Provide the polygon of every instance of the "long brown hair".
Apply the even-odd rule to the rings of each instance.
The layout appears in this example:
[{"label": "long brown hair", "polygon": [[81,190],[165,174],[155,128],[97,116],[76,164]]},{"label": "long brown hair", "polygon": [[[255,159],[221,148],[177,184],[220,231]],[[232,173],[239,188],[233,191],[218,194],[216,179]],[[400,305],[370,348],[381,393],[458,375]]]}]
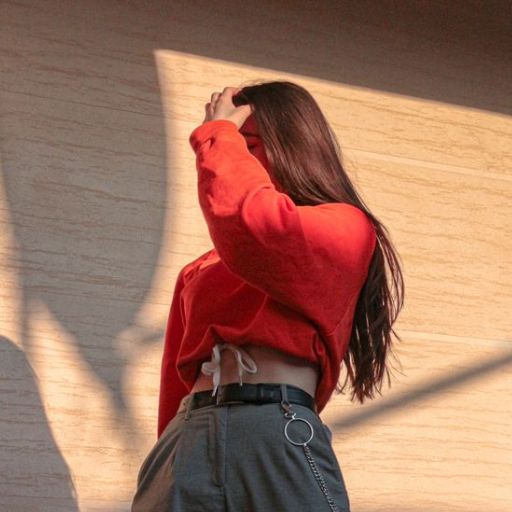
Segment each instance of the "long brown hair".
[{"label": "long brown hair", "polygon": [[[404,303],[404,283],[398,255],[390,239],[387,229],[370,211],[358,194],[343,166],[340,147],[337,138],[312,95],[303,87],[288,81],[273,81],[267,82],[258,80],[243,86],[241,91],[232,98],[235,105],[250,104],[266,153],[273,179],[292,199],[296,205],[314,205],[327,202],[342,202],[351,204],[365,212],[375,227],[377,241],[366,280],[359,294],[349,345],[343,361],[347,369],[347,377],[341,387],[337,384],[336,391],[342,394],[350,377],[352,388],[351,401],[355,395],[361,404],[366,397],[373,398],[375,390],[380,394],[385,371],[391,385],[389,371],[386,365],[387,354],[392,352],[392,332],[400,342],[402,340],[392,328]],[[391,288],[388,283],[385,263],[389,266]]]}]

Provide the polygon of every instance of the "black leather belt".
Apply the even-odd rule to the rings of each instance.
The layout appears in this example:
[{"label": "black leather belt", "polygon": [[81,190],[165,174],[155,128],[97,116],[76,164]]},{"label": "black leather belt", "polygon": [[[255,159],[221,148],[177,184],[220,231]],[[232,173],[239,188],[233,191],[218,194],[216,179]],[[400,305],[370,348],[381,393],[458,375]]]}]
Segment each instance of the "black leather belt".
[{"label": "black leather belt", "polygon": [[[244,383],[241,385],[238,383],[231,383],[224,385],[218,385],[216,396],[212,396],[212,390],[201,391],[190,394],[190,409],[195,409],[211,405],[220,405],[230,403],[253,403],[260,404],[276,402],[281,402],[282,398],[281,393],[281,384],[277,383]],[[288,399],[289,402],[307,406],[316,413],[316,406],[314,397],[302,389],[293,385],[286,384]]]}]

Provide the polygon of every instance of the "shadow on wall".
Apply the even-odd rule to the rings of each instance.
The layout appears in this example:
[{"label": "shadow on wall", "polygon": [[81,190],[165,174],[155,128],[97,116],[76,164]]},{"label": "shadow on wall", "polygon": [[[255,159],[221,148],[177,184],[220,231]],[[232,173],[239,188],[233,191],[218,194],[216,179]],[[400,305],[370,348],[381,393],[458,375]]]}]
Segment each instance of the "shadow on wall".
[{"label": "shadow on wall", "polygon": [[[29,329],[32,307],[42,304],[61,327],[65,337],[71,339],[84,364],[110,400],[112,423],[123,425],[123,431],[135,432],[131,413],[122,390],[127,365],[152,343],[162,344],[164,324],[155,328],[139,325],[136,318],[154,283],[155,268],[160,258],[166,206],[174,200],[167,196],[167,151],[160,92],[153,53],[155,41],[143,38],[151,35],[151,30],[136,37],[124,33],[123,15],[138,16],[131,7],[100,2],[67,4],[51,1],[42,9],[37,3],[9,4],[2,9],[3,29],[0,36],[0,48],[11,48],[15,40],[17,52],[4,59],[0,97],[0,128],[1,179],[5,186],[6,207],[13,237],[16,283],[20,296],[20,346],[30,360],[36,337]],[[128,330],[133,343],[128,351],[120,348],[120,335]],[[137,455],[138,441],[126,438],[127,457]],[[173,283],[164,283],[164,287],[172,291]]]},{"label": "shadow on wall", "polygon": [[0,510],[7,511],[51,510],[55,512],[69,512],[78,511],[77,497],[68,466],[61,454],[51,433],[40,396],[37,379],[23,352],[8,338],[0,336],[0,409],[2,418],[0,422]]},{"label": "shadow on wall", "polygon": [[[165,210],[173,207],[173,197],[168,197],[168,141],[173,134],[166,132],[154,54],[155,49],[169,49],[331,81],[511,114],[512,106],[504,103],[511,81],[506,79],[512,53],[504,51],[511,39],[502,14],[473,0],[460,9],[448,3],[404,2],[399,13],[388,9],[397,2],[318,2],[312,11],[310,2],[259,2],[252,5],[223,1],[125,3],[99,1],[65,3],[50,0],[42,7],[36,2],[8,2],[3,8],[0,48],[10,50],[2,53],[2,85],[0,91],[0,147],[7,208],[16,247],[16,269],[22,307],[20,345],[29,360],[34,337],[28,328],[32,303],[41,301],[72,339],[84,364],[110,395],[114,423],[123,424],[123,432],[135,431],[121,383],[136,353],[155,343],[162,345],[163,325],[155,329],[137,326],[136,319],[153,283],[164,234],[173,230],[164,224]],[[2,365],[14,379],[5,381],[15,394],[24,386],[33,386],[26,395],[17,393],[9,402],[20,409],[38,403],[29,413],[42,415],[37,421],[25,423],[25,411],[12,410],[16,423],[2,423],[8,446],[21,469],[34,438],[45,450],[32,450],[29,456],[44,459],[33,464],[37,469],[53,461],[59,481],[34,484],[34,495],[69,497],[66,466],[56,452],[48,428],[40,429],[43,412],[30,368],[21,351],[4,338]],[[135,351],[130,355],[118,349],[119,334],[130,327],[137,333]],[[133,440],[126,439],[126,448],[133,454]],[[202,105],[189,110],[202,114]],[[57,485],[55,492],[48,491],[48,485]],[[164,283],[165,288],[172,291],[173,283]]]},{"label": "shadow on wall", "polygon": [[[441,396],[448,391],[464,385],[475,380],[481,379],[487,374],[492,374],[503,370],[512,368],[512,350],[481,363],[453,373],[426,385],[407,388],[407,395],[400,394],[389,399],[377,400],[375,404],[371,404],[363,410],[347,414],[343,419],[333,421],[331,425],[334,435],[349,431],[364,423],[371,422],[374,417],[383,417],[396,412],[405,410],[408,405],[426,400],[434,396]],[[512,340],[507,341],[512,344]]]},{"label": "shadow on wall", "polygon": [[[172,33],[172,41],[160,41],[161,47],[250,66],[260,67],[336,83],[362,87],[374,90],[512,115],[512,32],[510,28],[512,17],[512,3],[501,1],[466,0],[462,2],[415,0],[350,0],[315,2],[314,8],[309,0],[295,0],[291,2],[261,1],[251,6],[241,2],[199,0],[194,2],[174,1],[171,14],[161,17],[163,27],[155,27],[158,33]],[[161,10],[161,2],[154,2],[150,9]]]}]

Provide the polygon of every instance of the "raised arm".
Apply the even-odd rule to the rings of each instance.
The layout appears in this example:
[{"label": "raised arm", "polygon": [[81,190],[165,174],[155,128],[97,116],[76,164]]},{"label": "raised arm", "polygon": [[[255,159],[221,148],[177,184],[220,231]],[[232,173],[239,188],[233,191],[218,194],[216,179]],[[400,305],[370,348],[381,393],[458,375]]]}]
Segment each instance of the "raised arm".
[{"label": "raised arm", "polygon": [[355,297],[365,280],[376,241],[374,228],[367,216],[357,207],[344,203],[328,203],[312,206],[296,206],[288,195],[276,189],[264,167],[247,149],[244,137],[239,133],[237,125],[232,120],[210,120],[196,128],[188,139],[196,155],[199,203],[205,218],[211,238],[220,257],[228,268],[247,282],[287,306],[302,313],[314,322],[318,321],[331,332],[343,318],[343,305]]}]

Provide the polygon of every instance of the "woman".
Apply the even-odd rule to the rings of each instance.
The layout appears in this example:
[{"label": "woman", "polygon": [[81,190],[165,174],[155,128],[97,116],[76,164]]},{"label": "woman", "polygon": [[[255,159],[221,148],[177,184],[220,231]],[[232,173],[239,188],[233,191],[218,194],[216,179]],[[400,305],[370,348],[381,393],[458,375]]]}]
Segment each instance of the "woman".
[{"label": "woman", "polygon": [[[366,208],[342,166],[337,140],[312,96],[304,88],[283,80],[213,92],[203,123],[190,134],[189,141],[196,155],[199,201],[214,247],[184,267],[178,275],[168,319],[162,363],[157,441],[139,470],[132,512],[165,511],[350,511],[349,499],[342,472],[331,444],[332,433],[319,417],[335,389],[342,393],[348,378],[360,403],[380,390],[391,341],[392,326],[403,303],[403,279],[397,257],[381,223]],[[394,302],[387,280],[383,259],[387,258],[398,300]],[[348,375],[342,388],[336,386],[344,362]]]}]

